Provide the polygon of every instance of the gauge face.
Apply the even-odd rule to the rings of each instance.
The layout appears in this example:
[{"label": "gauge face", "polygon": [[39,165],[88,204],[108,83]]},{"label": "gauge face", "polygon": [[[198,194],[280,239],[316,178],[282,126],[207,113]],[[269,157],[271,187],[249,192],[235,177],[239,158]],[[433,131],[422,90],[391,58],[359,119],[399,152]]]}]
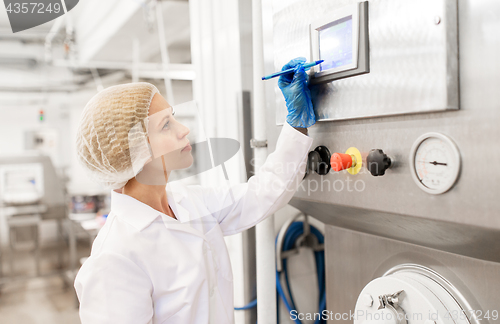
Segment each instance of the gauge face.
[{"label": "gauge face", "polygon": [[410,164],[412,165],[413,176],[415,181],[420,188],[429,193],[434,194],[439,194],[448,191],[455,183],[458,177],[460,168],[460,156],[456,145],[447,137],[438,133],[429,133],[420,137],[414,144],[412,151]]}]

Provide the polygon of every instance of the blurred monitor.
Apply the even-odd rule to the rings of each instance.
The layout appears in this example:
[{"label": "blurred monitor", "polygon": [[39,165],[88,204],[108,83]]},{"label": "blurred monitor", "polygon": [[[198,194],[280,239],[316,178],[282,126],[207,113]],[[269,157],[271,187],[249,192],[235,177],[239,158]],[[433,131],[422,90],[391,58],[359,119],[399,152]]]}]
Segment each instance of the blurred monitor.
[{"label": "blurred monitor", "polygon": [[0,165],[0,198],[4,204],[13,205],[33,204],[38,202],[44,195],[44,189],[43,166],[41,163],[29,163],[31,164],[9,165]]}]

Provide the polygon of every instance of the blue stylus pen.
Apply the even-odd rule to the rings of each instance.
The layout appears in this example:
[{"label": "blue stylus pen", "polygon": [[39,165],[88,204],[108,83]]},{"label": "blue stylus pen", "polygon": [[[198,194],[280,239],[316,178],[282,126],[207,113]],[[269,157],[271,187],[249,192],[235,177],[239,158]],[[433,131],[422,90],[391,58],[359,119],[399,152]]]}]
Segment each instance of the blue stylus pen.
[{"label": "blue stylus pen", "polygon": [[[262,80],[268,80],[275,77],[286,74],[290,73],[294,73],[295,68],[291,68],[286,70],[274,73],[270,75],[262,77]],[[322,63],[325,60],[317,60],[317,61],[309,63],[303,65],[304,69],[306,70],[312,67]]]}]

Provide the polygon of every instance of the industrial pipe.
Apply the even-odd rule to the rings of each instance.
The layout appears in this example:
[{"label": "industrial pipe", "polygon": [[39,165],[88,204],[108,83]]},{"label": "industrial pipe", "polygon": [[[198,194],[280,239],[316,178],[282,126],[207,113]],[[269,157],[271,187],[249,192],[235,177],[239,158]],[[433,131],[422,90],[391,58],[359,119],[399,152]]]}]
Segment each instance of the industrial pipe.
[{"label": "industrial pipe", "polygon": [[[274,215],[272,215],[256,226],[256,256],[257,290],[257,318],[259,324],[275,323],[277,318],[276,299],[275,253],[274,240]],[[262,4],[261,0],[252,0],[252,24],[253,66],[253,109],[254,113],[253,134],[256,141],[266,140],[266,106],[264,88],[261,78],[264,73],[262,12]],[[263,146],[261,147],[257,146],[254,148],[255,166],[256,173],[264,163],[267,157],[267,147]]]}]

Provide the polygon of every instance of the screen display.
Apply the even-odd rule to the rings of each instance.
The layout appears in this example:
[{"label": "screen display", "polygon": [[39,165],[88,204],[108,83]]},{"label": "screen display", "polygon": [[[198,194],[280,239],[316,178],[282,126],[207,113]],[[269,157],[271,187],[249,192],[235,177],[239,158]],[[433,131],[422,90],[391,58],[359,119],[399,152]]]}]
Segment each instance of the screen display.
[{"label": "screen display", "polygon": [[325,28],[319,30],[319,58],[325,61],[320,65],[320,70],[323,71],[347,65],[353,63],[352,38],[352,16],[348,16],[338,20],[329,25]]}]

